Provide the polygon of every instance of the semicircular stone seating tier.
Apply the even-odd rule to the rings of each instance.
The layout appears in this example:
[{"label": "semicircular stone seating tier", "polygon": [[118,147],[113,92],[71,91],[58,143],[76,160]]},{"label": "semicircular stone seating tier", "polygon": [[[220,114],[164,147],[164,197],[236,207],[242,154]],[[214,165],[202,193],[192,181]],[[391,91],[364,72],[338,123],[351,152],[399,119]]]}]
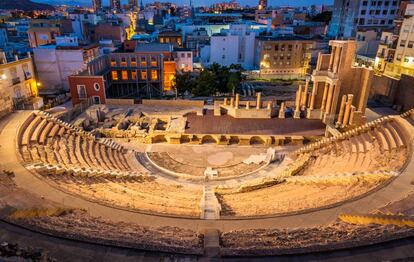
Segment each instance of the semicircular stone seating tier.
[{"label": "semicircular stone seating tier", "polygon": [[398,117],[384,117],[343,133],[339,137],[324,138],[317,142],[307,145],[288,155],[285,159],[288,163],[281,173],[264,178],[248,181],[244,184],[235,188],[217,187],[216,192],[225,216],[245,216],[268,215],[279,213],[293,212],[327,206],[354,198],[369,192],[391,178],[396,176],[402,171],[411,155],[412,135],[409,133],[412,127],[404,118]]}]

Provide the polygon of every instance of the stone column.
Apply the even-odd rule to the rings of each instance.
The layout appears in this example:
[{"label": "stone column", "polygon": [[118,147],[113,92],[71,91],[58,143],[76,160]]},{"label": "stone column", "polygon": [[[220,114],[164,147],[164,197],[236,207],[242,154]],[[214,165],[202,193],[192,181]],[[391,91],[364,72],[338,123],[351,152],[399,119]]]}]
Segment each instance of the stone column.
[{"label": "stone column", "polygon": [[308,103],[308,98],[307,100],[309,88],[309,81],[307,78],[304,89],[302,96],[302,102],[301,100],[302,109],[305,109],[307,107]]},{"label": "stone column", "polygon": [[327,101],[326,108],[326,113],[329,114],[330,114],[332,103],[333,94],[334,90],[334,86],[333,84],[329,86]]},{"label": "stone column", "polygon": [[237,92],[235,102],[235,106],[234,106],[237,110],[239,106],[239,104],[240,96]]},{"label": "stone column", "polygon": [[314,82],[314,84],[311,97],[310,106],[310,110],[313,110],[314,108],[315,100],[318,89],[318,82]]},{"label": "stone column", "polygon": [[322,114],[325,110],[327,97],[329,87],[329,83],[327,82],[325,82],[323,95],[321,107],[321,112]]},{"label": "stone column", "polygon": [[353,125],[354,123],[354,116],[356,109],[356,107],[352,105],[351,108],[350,116],[349,121],[349,125]]},{"label": "stone column", "polygon": [[260,109],[261,107],[261,92],[258,92],[257,94],[256,109]]},{"label": "stone column", "polygon": [[294,118],[300,118],[300,109],[302,93],[302,87],[300,84],[299,87],[296,93],[295,107],[294,114]]},{"label": "stone column", "polygon": [[334,46],[332,46],[331,55],[330,53],[330,58],[329,62],[328,71],[332,71],[334,58],[335,56],[336,47]]},{"label": "stone column", "polygon": [[348,99],[346,103],[345,111],[343,120],[342,125],[343,128],[347,126],[349,121],[351,109],[352,104],[353,96],[352,94],[348,94]]},{"label": "stone column", "polygon": [[231,97],[230,100],[230,107],[233,107],[234,105],[234,97]]},{"label": "stone column", "polygon": [[228,101],[228,100],[227,96],[225,99],[224,97],[223,105],[227,105]]},{"label": "stone column", "polygon": [[342,48],[343,47],[337,47],[335,50],[335,55],[334,62],[332,70],[335,73],[339,72],[338,71],[340,60],[340,56]]},{"label": "stone column", "polygon": [[267,110],[271,110],[271,102],[268,102],[267,106]]},{"label": "stone column", "polygon": [[341,102],[340,109],[337,122],[337,126],[340,126],[342,123],[345,109],[347,96],[343,94]]},{"label": "stone column", "polygon": [[282,102],[280,108],[278,118],[282,118],[281,119],[285,118],[285,104],[286,103]]},{"label": "stone column", "polygon": [[246,103],[246,108],[247,110],[250,109],[250,102],[248,100]]}]

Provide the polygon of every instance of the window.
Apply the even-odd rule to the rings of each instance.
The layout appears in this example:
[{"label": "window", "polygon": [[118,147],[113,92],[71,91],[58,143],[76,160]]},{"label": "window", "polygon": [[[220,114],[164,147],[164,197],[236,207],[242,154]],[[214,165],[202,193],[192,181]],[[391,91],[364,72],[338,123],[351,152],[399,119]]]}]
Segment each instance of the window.
[{"label": "window", "polygon": [[409,48],[413,48],[414,42],[414,41],[409,41],[407,47]]},{"label": "window", "polygon": [[121,66],[123,67],[127,66],[126,58],[124,57],[122,57],[121,60]]},{"label": "window", "polygon": [[132,80],[136,80],[137,76],[137,75],[136,71],[131,71],[131,78]]},{"label": "window", "polygon": [[389,10],[383,10],[382,13],[383,15],[387,15],[388,11]]},{"label": "window", "polygon": [[397,54],[396,60],[399,61],[401,61],[402,55],[401,54]]},{"label": "window", "polygon": [[181,53],[181,58],[185,58],[185,53]]},{"label": "window", "polygon": [[192,54],[191,56],[191,52],[189,53],[187,53],[187,58],[191,58]]},{"label": "window", "polygon": [[77,85],[78,95],[79,99],[85,99],[87,98],[87,94],[86,90],[85,85]]},{"label": "window", "polygon": [[275,47],[275,51],[278,51],[279,49],[279,45],[276,44]]},{"label": "window", "polygon": [[147,71],[141,71],[141,79],[143,80],[147,80]]},{"label": "window", "polygon": [[122,70],[124,71],[121,71],[121,79],[124,80],[128,80],[128,72],[126,70]]},{"label": "window", "polygon": [[132,67],[136,67],[137,64],[136,59],[137,58],[133,57],[131,59],[131,65]]},{"label": "window", "polygon": [[147,66],[146,57],[141,57],[141,65],[142,67],[146,67]]},{"label": "window", "polygon": [[156,57],[151,57],[151,66],[153,67],[157,67],[158,64],[157,61]]},{"label": "window", "polygon": [[93,99],[94,104],[100,104],[100,97],[98,96],[94,96]]},{"label": "window", "polygon": [[117,71],[113,71],[112,70],[111,75],[112,80],[118,80],[118,72]]},{"label": "window", "polygon": [[158,74],[157,70],[151,70],[151,79],[154,80],[158,80]]},{"label": "window", "polygon": [[400,46],[401,47],[405,47],[406,43],[406,40],[401,40],[400,43],[399,47]]},{"label": "window", "polygon": [[99,83],[94,83],[94,87],[95,91],[98,91],[96,92],[100,91],[100,87]]},{"label": "window", "polygon": [[112,67],[118,66],[117,65],[116,61],[113,57],[111,60],[111,63],[110,63]]},{"label": "window", "polygon": [[363,6],[367,6],[368,5],[368,1],[363,1]]},{"label": "window", "polygon": [[365,15],[366,14],[366,10],[361,10],[361,15]]}]

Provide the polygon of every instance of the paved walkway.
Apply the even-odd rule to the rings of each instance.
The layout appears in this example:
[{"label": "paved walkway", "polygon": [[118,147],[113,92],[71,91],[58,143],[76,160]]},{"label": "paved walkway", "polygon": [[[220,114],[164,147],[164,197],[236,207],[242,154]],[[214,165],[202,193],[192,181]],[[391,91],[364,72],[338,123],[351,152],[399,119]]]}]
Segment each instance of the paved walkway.
[{"label": "paved walkway", "polygon": [[392,201],[400,199],[404,197],[414,189],[414,186],[410,184],[413,179],[414,169],[414,161],[411,161],[403,173],[384,188],[361,199],[336,207],[299,215],[294,215],[272,218],[245,220],[206,220],[174,218],[149,215],[128,211],[118,209],[97,204],[65,193],[51,186],[43,180],[38,178],[32,174],[21,165],[17,157],[15,136],[20,125],[28,116],[29,112],[19,112],[14,114],[9,118],[10,120],[5,126],[0,135],[0,168],[14,171],[17,186],[37,195],[53,201],[62,203],[63,205],[78,208],[83,208],[89,211],[92,216],[98,216],[115,221],[122,221],[138,223],[147,226],[175,226],[197,230],[202,230],[206,228],[214,228],[224,231],[239,229],[255,228],[259,227],[264,228],[308,227],[322,225],[333,222],[339,214],[346,213],[368,213],[381,207]]}]

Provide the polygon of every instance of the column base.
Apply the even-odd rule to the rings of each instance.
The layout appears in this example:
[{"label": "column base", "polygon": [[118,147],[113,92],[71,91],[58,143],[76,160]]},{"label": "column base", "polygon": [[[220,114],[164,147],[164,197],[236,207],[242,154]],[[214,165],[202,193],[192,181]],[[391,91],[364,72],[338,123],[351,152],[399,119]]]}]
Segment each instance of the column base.
[{"label": "column base", "polygon": [[321,110],[319,109],[307,109],[306,114],[306,118],[311,119],[321,119]]},{"label": "column base", "polygon": [[300,117],[300,113],[302,113],[298,110],[295,110],[294,113],[293,118],[295,119],[299,119]]}]

